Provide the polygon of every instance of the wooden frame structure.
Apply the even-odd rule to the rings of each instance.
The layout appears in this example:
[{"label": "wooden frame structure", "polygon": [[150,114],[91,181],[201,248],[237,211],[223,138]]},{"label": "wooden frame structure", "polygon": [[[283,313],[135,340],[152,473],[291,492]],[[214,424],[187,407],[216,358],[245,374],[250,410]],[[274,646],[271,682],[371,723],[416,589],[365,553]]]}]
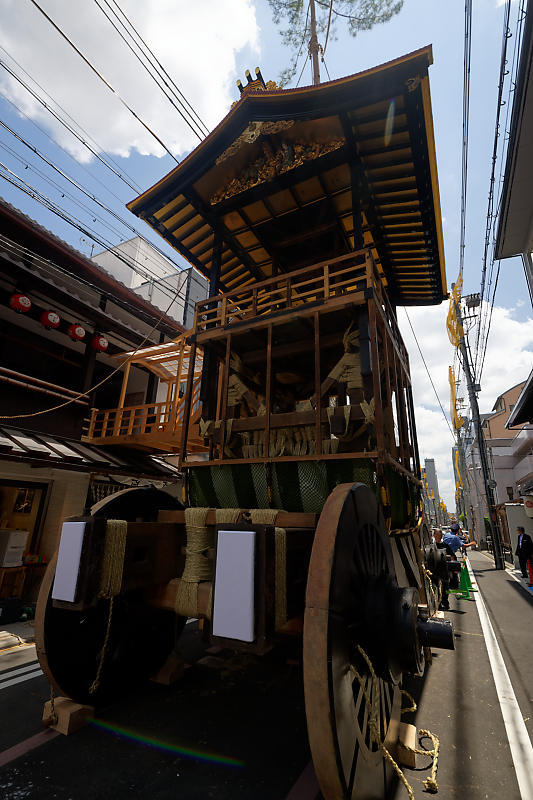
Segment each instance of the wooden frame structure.
[{"label": "wooden frame structure", "polygon": [[[191,347],[186,340],[186,334],[181,334],[175,341],[115,355],[116,359],[125,363],[118,407],[104,410],[92,409],[87,431],[82,440],[95,444],[126,445],[137,449],[158,450],[165,452],[178,452],[181,444],[181,431],[183,424],[184,400],[183,394],[190,363]],[[162,401],[132,406],[124,406],[131,365],[143,367],[153,373],[158,379],[161,385],[166,386],[166,397]],[[202,352],[196,348],[190,409],[192,423],[197,422],[201,411],[199,397],[202,369]],[[190,447],[196,451],[204,449],[201,441],[191,437]]]}]

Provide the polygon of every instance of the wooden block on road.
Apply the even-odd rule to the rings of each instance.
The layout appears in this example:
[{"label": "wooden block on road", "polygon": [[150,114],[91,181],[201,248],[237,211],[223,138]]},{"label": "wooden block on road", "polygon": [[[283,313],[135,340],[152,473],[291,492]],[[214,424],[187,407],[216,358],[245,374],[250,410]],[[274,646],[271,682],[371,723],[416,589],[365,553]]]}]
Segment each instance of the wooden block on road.
[{"label": "wooden block on road", "polygon": [[179,655],[172,653],[157,673],[151,677],[151,681],[165,686],[169,686],[173,684],[181,678],[184,672],[185,667],[185,663]]},{"label": "wooden block on road", "polygon": [[400,723],[400,727],[397,751],[397,759],[400,765],[411,768],[416,768],[416,753],[413,752],[417,745],[417,731],[414,725],[406,723]]},{"label": "wooden block on road", "polygon": [[54,702],[57,719],[57,723],[49,724],[51,713],[51,701],[47,701],[44,706],[42,722],[46,725],[62,734],[67,735],[74,733],[81,728],[87,723],[87,719],[94,715],[94,707],[78,704],[69,698],[60,696],[55,698]]}]

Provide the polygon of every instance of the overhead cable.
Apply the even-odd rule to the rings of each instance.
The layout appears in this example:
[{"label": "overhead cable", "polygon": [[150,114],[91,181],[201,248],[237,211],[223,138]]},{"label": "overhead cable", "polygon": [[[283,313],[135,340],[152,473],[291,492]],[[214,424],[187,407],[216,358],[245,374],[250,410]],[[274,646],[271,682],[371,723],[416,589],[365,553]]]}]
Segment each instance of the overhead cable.
[{"label": "overhead cable", "polygon": [[43,16],[57,32],[69,45],[106,87],[110,92],[114,94],[121,103],[130,113],[161,146],[174,161],[179,165],[179,161],[162,140],[129,105],[113,87],[102,75],[90,61],[76,46],[63,31],[42,8],[35,0],[29,0],[32,4]]},{"label": "overhead cable", "polygon": [[[120,223],[170,262],[180,271],[184,267],[168,256],[158,247],[150,242],[131,224],[112,209],[107,206],[94,195],[47,158],[31,144],[4,122],[0,119],[0,125],[60,175],[73,186],[94,202],[107,213],[108,213]],[[154,275],[158,280],[165,277],[164,272],[163,275]],[[155,264],[156,262],[151,258],[149,259]]]},{"label": "overhead cable", "polygon": [[[118,23],[124,30],[126,35],[120,31],[116,24],[98,0],[93,0],[132,53],[192,131],[202,141],[209,131],[197,113],[187,101],[188,109],[181,100],[183,96],[179,89],[174,90],[167,80],[159,74],[158,68],[151,59],[155,59],[152,52],[143,41],[143,47],[139,44],[115,11],[111,7],[107,0],[103,0],[105,4]],[[121,12],[131,27],[135,30],[126,16]],[[131,43],[132,41],[139,52],[134,49]],[[160,63],[156,59],[156,64]],[[130,42],[126,37],[130,38]]]},{"label": "overhead cable", "polygon": [[139,187],[136,186],[126,178],[109,163],[99,152],[80,136],[70,124],[65,120],[44,100],[19,76],[0,58],[0,66],[4,69],[19,83],[26,89],[32,97],[36,100],[64,127],[79,141],[103,164],[134,191],[139,193]]},{"label": "overhead cable", "polygon": [[455,440],[455,438],[447,416],[445,412],[431,375],[415,332],[406,308],[404,310],[407,319],[414,338],[427,374],[437,400],[437,401],[453,439]]}]

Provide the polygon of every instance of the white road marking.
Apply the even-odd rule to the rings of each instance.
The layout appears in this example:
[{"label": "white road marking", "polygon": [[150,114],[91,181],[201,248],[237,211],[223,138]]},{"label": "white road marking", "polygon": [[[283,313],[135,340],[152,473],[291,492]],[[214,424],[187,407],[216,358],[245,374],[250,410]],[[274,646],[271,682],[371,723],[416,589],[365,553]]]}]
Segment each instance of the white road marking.
[{"label": "white road marking", "polygon": [[[479,589],[474,595],[491,667],[506,731],[522,800],[533,800],[533,747],[529,738],[523,715],[518,704],[500,648],[496,637],[481,593]],[[467,564],[471,580],[475,577],[468,559]]]},{"label": "white road marking", "polygon": [[43,675],[42,671],[39,667],[36,671],[27,673],[11,679],[0,682],[0,691],[6,689],[11,686]]},{"label": "white road marking", "polygon": [[36,669],[40,666],[38,661],[34,661],[26,666],[20,668],[14,669],[4,672],[0,672],[0,683],[13,677],[20,674]]}]

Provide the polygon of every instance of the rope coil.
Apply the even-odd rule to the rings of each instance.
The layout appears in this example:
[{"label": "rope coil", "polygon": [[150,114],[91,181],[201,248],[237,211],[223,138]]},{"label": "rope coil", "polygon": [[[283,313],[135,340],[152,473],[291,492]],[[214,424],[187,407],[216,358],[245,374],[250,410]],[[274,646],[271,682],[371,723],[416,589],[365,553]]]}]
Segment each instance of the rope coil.
[{"label": "rope coil", "polygon": [[[410,800],[415,800],[414,793],[404,773],[387,748],[381,736],[379,720],[380,699],[379,680],[370,659],[362,647],[358,644],[357,649],[367,666],[372,680],[373,691],[371,700],[363,678],[354,665],[350,665],[350,670],[355,676],[360,686],[368,712],[368,722],[370,730],[371,740],[378,746],[386,760],[390,763],[406,790]],[[423,783],[425,790],[430,793],[438,793],[437,777],[438,759],[440,748],[440,742],[438,736],[427,730],[419,730],[419,737],[429,737],[434,745],[432,751],[419,748],[412,748],[402,745],[407,750],[413,753],[432,757],[432,773]],[[408,692],[402,689],[401,693],[409,699],[412,705],[408,708],[402,709],[401,713],[415,712],[417,708],[416,702]]]}]

